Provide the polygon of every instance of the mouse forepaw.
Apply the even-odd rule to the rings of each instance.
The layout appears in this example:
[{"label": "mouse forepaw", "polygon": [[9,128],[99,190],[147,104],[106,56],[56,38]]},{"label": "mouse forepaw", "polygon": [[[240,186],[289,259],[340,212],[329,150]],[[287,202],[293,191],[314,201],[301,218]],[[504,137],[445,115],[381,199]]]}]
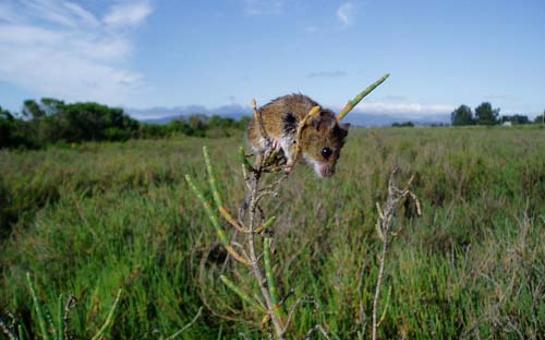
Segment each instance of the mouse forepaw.
[{"label": "mouse forepaw", "polygon": [[292,160],[288,160],[288,161],[284,167],[284,172],[287,174],[291,173],[292,169],[293,171],[294,166],[294,162]]}]

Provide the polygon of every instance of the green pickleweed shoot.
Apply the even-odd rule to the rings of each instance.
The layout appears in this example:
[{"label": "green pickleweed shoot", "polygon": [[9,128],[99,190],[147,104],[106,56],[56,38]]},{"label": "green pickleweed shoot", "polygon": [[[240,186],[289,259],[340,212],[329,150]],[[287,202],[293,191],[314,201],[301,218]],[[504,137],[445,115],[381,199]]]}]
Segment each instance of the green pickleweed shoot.
[{"label": "green pickleweed shoot", "polygon": [[210,187],[212,190],[214,200],[217,207],[219,207],[223,206],[223,204],[217,188],[214,172],[214,171],[211,164],[208,152],[206,146],[203,146],[202,151],[203,149],[203,154],[205,161]]},{"label": "green pickleweed shoot", "polygon": [[223,283],[230,289],[238,295],[242,300],[246,302],[251,306],[256,308],[263,312],[266,312],[266,310],[262,303],[258,302],[251,298],[244,292],[235,284],[224,275],[220,275],[220,278]]},{"label": "green pickleweed shoot", "polygon": [[228,239],[220,225],[215,213],[213,211],[203,194],[196,185],[193,181],[190,176],[186,174],[185,177],[186,181],[197,198],[198,198],[207,214],[208,217],[217,234],[218,237],[223,245],[228,245]]},{"label": "green pickleweed shoot", "polygon": [[[190,176],[186,174],[185,177],[186,181],[195,195],[199,200],[204,208],[211,223],[214,228],[219,239],[222,245],[229,253],[234,258],[238,261],[247,265],[250,264],[248,260],[234,250],[221,226],[216,213],[214,211],[204,196],[202,192],[193,181]],[[205,160],[208,159],[207,170],[209,177],[209,182],[214,198],[214,202],[217,206],[216,207],[217,212],[222,207],[221,203],[222,201],[216,186],[215,180],[210,178],[213,173],[212,167],[208,157],[206,147],[203,148],[203,153]]]},{"label": "green pickleweed shoot", "polygon": [[283,319],[283,311],[279,303],[278,294],[274,274],[272,269],[271,260],[271,254],[270,250],[271,242],[271,237],[265,237],[263,241],[263,253],[265,272],[268,286],[271,298],[274,308],[273,312],[276,313],[279,319]]},{"label": "green pickleweed shoot", "polygon": [[389,76],[389,74],[385,74],[379,79],[377,81],[370,85],[351,100],[347,102],[345,106],[337,116],[337,120],[340,121],[357,105],[360,101],[386,80]]}]

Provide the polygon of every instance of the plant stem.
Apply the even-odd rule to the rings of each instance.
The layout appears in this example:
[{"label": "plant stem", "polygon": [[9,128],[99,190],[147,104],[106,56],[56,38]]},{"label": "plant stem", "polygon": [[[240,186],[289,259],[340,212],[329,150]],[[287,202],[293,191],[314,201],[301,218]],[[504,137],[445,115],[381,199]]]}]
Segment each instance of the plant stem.
[{"label": "plant stem", "polygon": [[266,279],[267,277],[267,283],[271,297],[271,299],[274,308],[279,317],[282,317],[283,315],[282,309],[279,303],[278,295],[273,270],[272,270],[270,249],[271,237],[265,237],[263,242],[264,252],[264,260]]},{"label": "plant stem", "polygon": [[255,237],[256,221],[255,216],[257,208],[257,200],[258,188],[261,177],[261,173],[257,171],[253,173],[251,185],[250,206],[250,232],[247,237],[249,248],[249,256],[250,258],[252,271],[258,283],[261,292],[267,306],[268,312],[273,325],[275,334],[278,339],[283,339],[284,327],[279,311],[276,309],[271,297],[269,290],[265,284],[266,281],[259,265],[256,253]]},{"label": "plant stem", "polygon": [[386,252],[387,254],[387,243],[388,245],[387,239],[388,235],[386,233],[383,243],[382,252],[380,260],[380,265],[376,284],[373,304],[372,319],[372,339],[375,340],[377,339],[377,327],[378,329],[377,320],[377,316],[378,302],[384,271]]}]

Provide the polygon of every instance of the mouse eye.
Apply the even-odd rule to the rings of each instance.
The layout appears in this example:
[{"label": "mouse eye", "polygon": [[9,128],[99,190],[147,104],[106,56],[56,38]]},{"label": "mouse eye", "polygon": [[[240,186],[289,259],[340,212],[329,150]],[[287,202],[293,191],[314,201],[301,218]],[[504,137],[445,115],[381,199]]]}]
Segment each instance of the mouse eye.
[{"label": "mouse eye", "polygon": [[326,159],[327,159],[331,156],[332,152],[331,148],[325,147],[321,150],[321,155]]}]

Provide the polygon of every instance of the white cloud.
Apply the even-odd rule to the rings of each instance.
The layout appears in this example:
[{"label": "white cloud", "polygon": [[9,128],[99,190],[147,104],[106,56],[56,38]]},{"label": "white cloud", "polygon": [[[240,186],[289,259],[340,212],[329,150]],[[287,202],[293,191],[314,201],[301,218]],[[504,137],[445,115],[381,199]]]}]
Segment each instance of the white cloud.
[{"label": "white cloud", "polygon": [[87,25],[89,20],[96,21],[93,15],[74,3],[55,0],[29,0],[27,1],[14,1],[14,3],[20,2],[22,5],[18,6],[26,13],[25,19],[38,19],[48,23],[74,28],[86,23]]},{"label": "white cloud", "polygon": [[121,3],[113,6],[104,18],[104,22],[108,25],[117,27],[122,26],[132,26],[141,24],[152,12],[153,10],[150,4],[146,1],[142,1],[140,2],[133,2]]},{"label": "white cloud", "polygon": [[[0,65],[0,81],[13,84],[36,93],[41,96],[50,96],[68,100],[94,100],[115,105],[121,104],[137,94],[143,85],[143,76],[126,66],[134,48],[130,32],[126,28],[135,26],[143,22],[152,12],[147,1],[118,2],[109,7],[103,19],[76,3],[59,0],[22,0],[0,5],[0,54],[2,58]],[[123,15],[119,14],[120,5],[127,11]]]},{"label": "white cloud", "polygon": [[355,14],[355,6],[350,2],[346,2],[341,5],[336,11],[336,15],[338,19],[342,24],[345,27],[350,25],[353,23]]},{"label": "white cloud", "polygon": [[65,8],[72,12],[75,16],[80,18],[82,22],[86,24],[91,26],[95,26],[95,27],[99,25],[99,23],[95,16],[77,4],[70,2],[64,2],[63,4]]}]

